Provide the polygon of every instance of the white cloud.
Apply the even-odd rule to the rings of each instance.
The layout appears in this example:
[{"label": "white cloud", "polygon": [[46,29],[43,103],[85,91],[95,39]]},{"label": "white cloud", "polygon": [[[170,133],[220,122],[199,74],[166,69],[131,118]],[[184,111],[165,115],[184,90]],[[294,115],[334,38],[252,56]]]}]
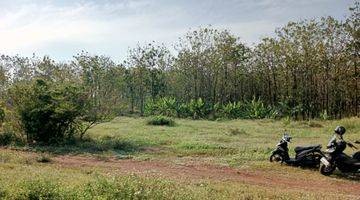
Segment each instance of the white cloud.
[{"label": "white cloud", "polygon": [[[70,0],[60,1],[50,0],[46,1],[24,0],[6,1],[0,1],[0,53],[11,54],[30,55],[34,52],[40,55],[49,54],[59,60],[69,59],[81,50],[86,50],[92,53],[108,55],[118,60],[124,57],[129,46],[133,46],[139,43],[149,42],[153,40],[168,43],[174,42],[189,29],[210,24],[217,28],[227,28],[250,44],[256,42],[260,37],[268,35],[277,27],[283,25],[286,21],[301,17],[312,17],[317,13],[323,13],[342,15],[346,12],[349,2],[345,3],[338,0],[318,0],[314,1],[306,0],[302,1],[288,0],[273,1],[269,0],[258,0],[254,1],[236,0],[223,1],[217,0],[182,1],[154,0],[110,0],[100,1]],[[333,13],[328,10],[334,9]]]}]

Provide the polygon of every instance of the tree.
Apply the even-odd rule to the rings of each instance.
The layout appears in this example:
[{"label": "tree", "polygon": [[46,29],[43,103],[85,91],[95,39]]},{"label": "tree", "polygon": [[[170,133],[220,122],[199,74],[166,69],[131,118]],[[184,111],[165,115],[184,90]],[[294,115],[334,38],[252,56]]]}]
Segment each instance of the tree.
[{"label": "tree", "polygon": [[360,105],[359,98],[360,88],[359,84],[360,80],[360,71],[359,73],[358,65],[360,57],[360,2],[355,2],[354,6],[350,8],[351,14],[347,19],[345,24],[344,25],[349,38],[348,37],[349,42],[347,44],[347,50],[348,54],[353,70],[350,83],[348,87],[352,89],[354,92],[351,99],[352,99],[352,103],[354,108],[354,115],[355,115],[359,116],[360,110]]},{"label": "tree", "polygon": [[129,55],[127,59],[124,63],[124,65],[131,69],[127,72],[127,81],[129,90],[135,94],[130,95],[131,99],[131,107],[133,111],[135,101],[137,101],[140,109],[140,114],[143,115],[144,111],[145,102],[148,96],[149,96],[154,100],[160,97],[164,96],[166,88],[165,82],[165,78],[164,74],[168,68],[171,62],[171,58],[170,53],[164,46],[158,45],[154,43],[149,43],[148,45],[142,46],[138,45],[136,48],[129,50]]},{"label": "tree", "polygon": [[86,110],[85,108],[84,113],[81,118],[82,123],[78,123],[80,131],[80,138],[82,138],[88,129],[100,122],[113,118],[113,113],[114,107],[118,104],[116,96],[120,95],[116,91],[117,81],[115,81],[117,73],[119,72],[117,67],[113,61],[110,58],[102,56],[92,56],[84,52],[83,53],[75,57],[75,60],[72,64],[77,68],[80,73],[81,86],[84,90],[86,99],[85,104]]}]

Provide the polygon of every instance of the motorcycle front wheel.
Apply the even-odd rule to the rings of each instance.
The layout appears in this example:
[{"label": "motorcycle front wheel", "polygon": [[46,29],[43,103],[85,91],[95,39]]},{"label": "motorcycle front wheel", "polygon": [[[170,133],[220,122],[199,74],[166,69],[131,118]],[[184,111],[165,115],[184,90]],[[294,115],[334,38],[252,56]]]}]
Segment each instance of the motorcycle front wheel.
[{"label": "motorcycle front wheel", "polygon": [[334,172],[335,168],[336,167],[330,166],[326,166],[325,164],[321,163],[320,162],[320,166],[319,170],[322,175],[328,176],[332,174]]},{"label": "motorcycle front wheel", "polygon": [[274,162],[281,163],[283,162],[283,158],[280,154],[276,153],[274,155],[273,153],[270,157],[270,162]]}]

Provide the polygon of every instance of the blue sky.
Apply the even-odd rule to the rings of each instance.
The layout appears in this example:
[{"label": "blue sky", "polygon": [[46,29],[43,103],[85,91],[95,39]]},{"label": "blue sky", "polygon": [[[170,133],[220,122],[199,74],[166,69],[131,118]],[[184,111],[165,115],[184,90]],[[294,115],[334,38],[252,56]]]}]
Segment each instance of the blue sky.
[{"label": "blue sky", "polygon": [[276,28],[284,25],[289,21],[316,18],[330,15],[342,21],[348,13],[348,8],[355,2],[351,0],[222,0],[98,0],[65,0],[61,1],[51,0],[0,0],[0,54],[30,56],[34,53],[38,56],[49,55],[57,61],[66,61],[71,60],[73,55],[84,50],[94,54],[107,55],[119,62],[125,57],[129,47],[133,47],[138,43],[142,44],[148,42],[155,41],[170,46],[188,31],[211,24],[215,28],[228,29],[234,34],[238,36],[246,43],[250,45],[257,43],[262,37],[271,36]]}]

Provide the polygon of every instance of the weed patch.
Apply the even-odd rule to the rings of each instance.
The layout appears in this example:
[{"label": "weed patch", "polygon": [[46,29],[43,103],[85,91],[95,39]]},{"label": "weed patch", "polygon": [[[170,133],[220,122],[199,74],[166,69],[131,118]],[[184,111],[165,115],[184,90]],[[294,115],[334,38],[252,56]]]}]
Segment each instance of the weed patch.
[{"label": "weed patch", "polygon": [[163,116],[159,115],[161,116],[156,116],[149,119],[147,122],[148,125],[167,126],[173,126],[175,125],[175,121],[172,119],[165,116]]},{"label": "weed patch", "polygon": [[43,163],[47,163],[51,162],[51,159],[49,155],[45,154],[41,154],[36,160],[38,162]]},{"label": "weed patch", "polygon": [[309,127],[315,128],[319,128],[323,127],[321,124],[314,121],[309,121],[308,124]]},{"label": "weed patch", "polygon": [[229,135],[231,136],[242,135],[246,135],[248,134],[245,130],[236,128],[230,128],[228,132]]}]

